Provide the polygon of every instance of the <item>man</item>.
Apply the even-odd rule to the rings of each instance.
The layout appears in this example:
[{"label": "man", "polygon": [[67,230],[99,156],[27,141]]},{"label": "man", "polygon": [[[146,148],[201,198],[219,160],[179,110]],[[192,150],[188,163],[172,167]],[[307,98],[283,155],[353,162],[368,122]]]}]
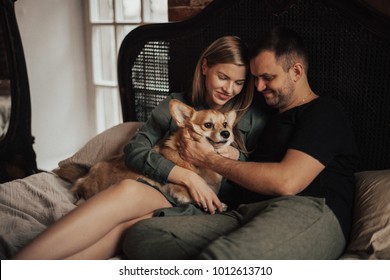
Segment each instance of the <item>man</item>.
[{"label": "man", "polygon": [[311,88],[307,79],[308,55],[298,34],[290,30],[280,28],[276,28],[261,38],[253,52],[250,65],[257,89],[263,96],[269,106],[275,109],[269,119],[257,148],[251,156],[251,162],[241,162],[225,158],[214,151],[210,144],[193,133],[193,140],[184,140],[181,149],[182,156],[196,165],[212,169],[236,184],[231,194],[234,202],[229,205],[240,205],[235,209],[221,214],[178,217],[160,217],[138,223],[127,232],[124,245],[124,251],[129,258],[144,259],[334,259],[339,257],[343,252],[350,230],[352,208],[354,193],[354,169],[358,158],[353,133],[346,116],[336,102],[328,98],[318,96]]}]

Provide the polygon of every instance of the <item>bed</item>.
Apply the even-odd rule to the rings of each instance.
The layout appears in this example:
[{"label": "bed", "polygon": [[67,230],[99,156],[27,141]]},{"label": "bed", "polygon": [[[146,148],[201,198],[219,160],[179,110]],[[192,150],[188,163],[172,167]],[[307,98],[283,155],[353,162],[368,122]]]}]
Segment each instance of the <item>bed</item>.
[{"label": "bed", "polygon": [[[354,128],[362,159],[359,169],[356,173],[357,185],[352,232],[346,249],[340,259],[390,259],[390,78],[390,18],[360,1],[344,0],[279,0],[214,0],[197,16],[182,22],[144,25],[130,32],[124,39],[120,48],[118,60],[118,77],[124,122],[94,137],[72,156],[59,162],[59,169],[71,166],[81,166],[87,169],[98,161],[121,151],[123,146],[147,118],[152,110],[168,93],[186,90],[190,85],[195,62],[202,49],[219,36],[230,34],[239,36],[250,45],[262,32],[276,25],[287,26],[296,30],[303,36],[309,49],[311,64],[308,75],[311,85],[319,95],[334,97],[342,103],[348,113]],[[41,172],[0,184],[0,255],[2,259],[9,258],[23,245],[48,226],[74,208],[80,202],[69,190],[74,179],[54,172]]]}]

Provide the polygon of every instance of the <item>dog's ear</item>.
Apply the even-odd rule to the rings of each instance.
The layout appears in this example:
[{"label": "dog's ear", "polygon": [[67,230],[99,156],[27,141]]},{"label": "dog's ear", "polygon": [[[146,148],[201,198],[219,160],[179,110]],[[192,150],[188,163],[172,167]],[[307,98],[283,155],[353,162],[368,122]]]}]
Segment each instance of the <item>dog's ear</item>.
[{"label": "dog's ear", "polygon": [[180,101],[175,99],[172,99],[169,104],[170,113],[173,118],[179,127],[183,127],[185,126],[185,122],[192,117],[195,110],[192,107],[188,106]]},{"label": "dog's ear", "polygon": [[236,119],[237,115],[236,111],[232,110],[233,111],[226,112],[225,115],[228,123],[230,127],[233,127]]}]

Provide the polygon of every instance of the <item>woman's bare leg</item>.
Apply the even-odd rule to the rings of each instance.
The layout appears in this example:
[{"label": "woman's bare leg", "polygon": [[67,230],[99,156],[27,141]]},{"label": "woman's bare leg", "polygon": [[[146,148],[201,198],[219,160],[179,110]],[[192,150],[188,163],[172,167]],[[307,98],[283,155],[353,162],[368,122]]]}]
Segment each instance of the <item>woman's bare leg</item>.
[{"label": "woman's bare leg", "polygon": [[118,254],[121,250],[121,246],[124,232],[130,227],[137,222],[141,220],[151,218],[153,214],[153,212],[142,217],[125,222],[117,226],[95,243],[82,251],[75,254],[66,258],[66,259],[81,260],[81,259],[88,260],[94,260],[108,259],[113,257]]},{"label": "woman's bare leg", "polygon": [[[151,213],[156,209],[166,207],[171,207],[171,205],[160,192],[149,186],[133,180],[125,180],[96,195],[59,220],[54,225],[50,227],[14,256],[14,259],[64,259],[77,254],[92,246],[99,241],[102,242],[100,246],[106,250],[110,243],[114,248],[110,251],[115,252],[117,244],[122,235],[121,233],[132,224],[131,220],[140,218]],[[94,249],[97,257],[99,254],[98,250]],[[94,258],[90,253],[89,258]],[[130,223],[126,228],[126,222]],[[107,239],[104,238],[107,234]]]}]

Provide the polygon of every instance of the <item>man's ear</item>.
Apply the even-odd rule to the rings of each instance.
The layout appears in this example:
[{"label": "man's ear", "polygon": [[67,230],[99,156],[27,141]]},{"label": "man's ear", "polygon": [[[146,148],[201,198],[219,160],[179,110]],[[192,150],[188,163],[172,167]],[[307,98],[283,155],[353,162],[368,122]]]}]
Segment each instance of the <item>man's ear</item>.
[{"label": "man's ear", "polygon": [[298,62],[294,64],[290,69],[293,81],[296,82],[303,76],[305,69],[304,71],[304,66],[299,62]]},{"label": "man's ear", "polygon": [[184,127],[187,120],[191,118],[195,110],[191,107],[178,100],[174,99],[172,99],[169,104],[169,107],[170,113],[173,118],[179,127]]}]

